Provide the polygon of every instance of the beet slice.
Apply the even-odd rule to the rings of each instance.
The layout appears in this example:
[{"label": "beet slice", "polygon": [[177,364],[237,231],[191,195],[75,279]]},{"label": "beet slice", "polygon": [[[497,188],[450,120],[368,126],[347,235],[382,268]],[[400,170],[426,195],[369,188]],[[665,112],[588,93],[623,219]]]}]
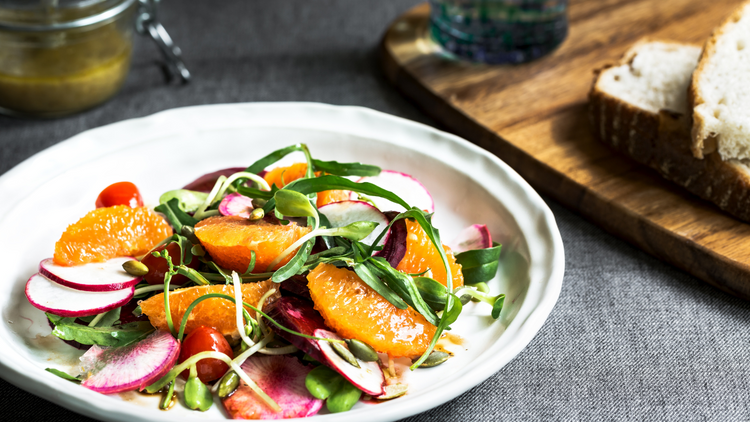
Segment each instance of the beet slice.
[{"label": "beet slice", "polygon": [[[313,336],[316,329],[324,329],[331,330],[326,326],[322,317],[313,307],[311,302],[295,297],[288,296],[280,298],[268,306],[266,313],[274,320],[288,329],[293,330],[306,335]],[[324,362],[324,357],[316,341],[293,334],[283,330],[272,324],[267,324],[277,334],[319,362]]]},{"label": "beet slice", "polygon": [[241,367],[256,384],[281,407],[281,412],[275,412],[259,399],[257,395],[242,381],[236,391],[228,397],[222,399],[222,403],[230,417],[234,419],[271,419],[302,418],[314,415],[322,408],[323,400],[315,399],[308,391],[305,385],[305,379],[308,373],[312,370],[312,366],[303,365],[296,358],[282,355],[253,355]]},{"label": "beet slice", "polygon": [[312,300],[309,289],[307,285],[307,280],[304,276],[296,275],[282,282],[279,287],[280,292],[282,296],[294,296],[311,301]]},{"label": "beet slice", "polygon": [[184,189],[208,193],[211,191],[219,177],[223,176],[227,177],[235,173],[240,172],[245,170],[245,167],[233,167],[219,170],[211,173],[205,174],[192,182],[187,184],[182,188]]},{"label": "beet slice", "polygon": [[[391,226],[382,249],[373,255],[384,258],[395,269],[404,257],[406,252],[407,240],[408,233],[405,221],[404,219],[400,219]],[[385,213],[389,219],[394,218],[396,213],[390,213]]]}]

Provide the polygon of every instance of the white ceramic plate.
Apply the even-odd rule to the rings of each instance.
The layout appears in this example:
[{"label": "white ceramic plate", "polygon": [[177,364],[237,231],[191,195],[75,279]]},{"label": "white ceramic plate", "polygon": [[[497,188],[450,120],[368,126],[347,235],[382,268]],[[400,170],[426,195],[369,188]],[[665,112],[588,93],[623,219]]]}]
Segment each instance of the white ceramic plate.
[{"label": "white ceramic plate", "polygon": [[500,272],[490,284],[493,292],[508,295],[499,321],[489,318],[489,305],[468,305],[452,332],[465,339],[456,356],[440,366],[407,374],[411,388],[408,396],[375,405],[361,403],[348,413],[314,416],[319,421],[381,421],[398,419],[430,409],[459,395],[496,373],[529,343],[549,315],[559,295],[564,271],[563,245],[551,211],[527,183],[497,157],[460,138],[419,124],[363,108],[301,103],[258,103],[190,107],[167,111],[144,118],[125,121],[85,132],[39,153],[0,177],[0,248],[4,269],[0,292],[0,376],[23,389],[75,411],[99,419],[116,421],[205,419],[226,417],[220,404],[203,414],[179,407],[168,412],[157,410],[155,398],[132,393],[105,397],[43,371],[47,366],[71,371],[81,353],[52,336],[43,313],[29,305],[23,293],[24,284],[42,259],[53,255],[54,244],[66,227],[92,209],[99,191],[113,182],[128,180],[138,184],[147,202],[155,203],[163,191],[178,188],[202,174],[225,167],[244,166],[271,151],[293,143],[307,143],[316,159],[359,161],[413,174],[432,192],[436,205],[434,222],[447,242],[465,226],[476,223],[487,224],[495,240],[503,244]]}]

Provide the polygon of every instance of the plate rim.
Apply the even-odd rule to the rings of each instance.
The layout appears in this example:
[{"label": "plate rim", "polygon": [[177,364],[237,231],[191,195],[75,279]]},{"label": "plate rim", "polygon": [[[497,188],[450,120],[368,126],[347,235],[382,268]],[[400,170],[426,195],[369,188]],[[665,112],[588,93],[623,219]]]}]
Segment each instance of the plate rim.
[{"label": "plate rim", "polygon": [[[33,155],[0,176],[0,192],[9,189],[9,182],[46,161],[54,161],[53,156],[60,151],[101,143],[96,136],[138,124],[147,127],[160,121],[210,109],[214,111],[256,109],[273,113],[288,109],[315,114],[354,115],[424,132],[459,146],[497,166],[524,194],[522,198],[538,212],[533,216],[514,216],[519,227],[527,238],[525,228],[547,229],[551,248],[547,253],[552,264],[541,290],[535,293],[534,303],[530,302],[528,291],[519,312],[503,334],[509,331],[512,326],[518,340],[512,341],[499,357],[491,360],[489,364],[476,362],[467,366],[469,375],[451,383],[451,388],[435,396],[427,397],[418,394],[409,401],[410,405],[406,411],[402,407],[378,405],[377,418],[366,417],[362,420],[392,420],[414,415],[445,403],[486,380],[507,364],[525,348],[537,334],[553,309],[561,291],[565,264],[563,243],[552,212],[535,190],[511,168],[497,157],[476,145],[457,136],[420,123],[359,106],[341,106],[304,102],[259,102],[189,106],[167,110],[147,116],[118,122],[85,131]],[[83,391],[94,395],[69,393],[66,389],[70,382],[60,379],[36,379],[21,371],[7,354],[0,354],[0,376],[16,386],[54,403],[84,415],[118,421],[131,421],[136,412],[128,412],[129,406],[116,409],[107,406],[108,402],[88,399],[100,395],[91,391]],[[14,201],[4,201],[0,206],[0,222],[12,210]],[[300,125],[294,124],[274,125],[267,127],[320,129],[314,124]],[[0,350],[9,350],[22,357],[4,338],[0,337]],[[346,420],[347,413],[322,416],[319,420]],[[327,130],[358,136],[367,135],[346,131],[350,127],[332,128]],[[58,168],[58,175],[88,161],[83,161]],[[524,320],[514,324],[521,312],[531,307]],[[483,353],[489,353],[503,348],[496,342]],[[158,420],[181,420],[163,412]],[[236,128],[256,128],[264,125],[243,123]],[[44,177],[35,188],[57,175]],[[105,148],[99,156],[109,154],[111,148]],[[519,217],[528,219],[523,228]],[[174,135],[175,130],[168,130],[169,135]],[[142,419],[147,415],[137,415]]]}]

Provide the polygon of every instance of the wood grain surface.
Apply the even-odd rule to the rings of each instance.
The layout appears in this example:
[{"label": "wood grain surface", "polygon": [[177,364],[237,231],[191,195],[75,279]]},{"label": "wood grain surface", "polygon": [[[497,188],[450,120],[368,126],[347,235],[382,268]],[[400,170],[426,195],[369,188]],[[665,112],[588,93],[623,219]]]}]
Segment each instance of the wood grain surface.
[{"label": "wood grain surface", "polygon": [[750,226],[662,178],[654,171],[614,152],[593,140],[587,113],[587,96],[595,69],[616,61],[638,38],[649,37],[702,44],[716,27],[742,0],[571,0],[569,8],[570,32],[562,46],[546,57],[524,65],[487,65],[458,61],[445,54],[428,37],[429,6],[425,4],[416,7],[398,18],[387,31],[382,42],[382,64],[387,77],[394,85],[446,128],[494,153],[512,167],[536,189],[560,202],[611,233],[731,294],[750,300]]}]

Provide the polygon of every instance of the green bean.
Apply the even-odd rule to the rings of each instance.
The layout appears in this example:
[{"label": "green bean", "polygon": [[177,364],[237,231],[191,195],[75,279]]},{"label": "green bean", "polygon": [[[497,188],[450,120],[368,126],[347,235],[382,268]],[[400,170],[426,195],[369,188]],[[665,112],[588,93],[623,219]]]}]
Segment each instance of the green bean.
[{"label": "green bean", "polygon": [[313,397],[323,400],[328,398],[331,394],[339,389],[341,383],[345,381],[341,375],[329,368],[321,365],[315,368],[309,372],[305,379],[305,386]]},{"label": "green bean", "polygon": [[329,396],[326,402],[327,409],[331,412],[334,413],[344,412],[350,410],[360,399],[362,392],[348,381],[344,380],[341,384],[341,386]]}]

